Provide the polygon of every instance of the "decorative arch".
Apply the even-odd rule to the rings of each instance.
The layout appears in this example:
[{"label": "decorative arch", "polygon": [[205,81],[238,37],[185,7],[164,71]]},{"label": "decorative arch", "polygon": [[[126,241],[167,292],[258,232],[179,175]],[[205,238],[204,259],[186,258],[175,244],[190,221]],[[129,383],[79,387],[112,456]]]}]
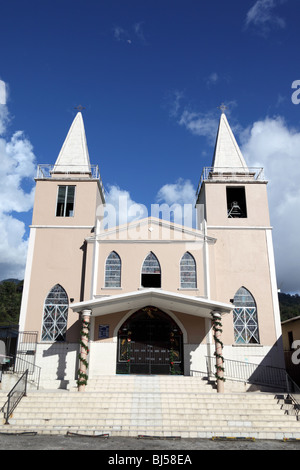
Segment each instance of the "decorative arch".
[{"label": "decorative arch", "polygon": [[192,289],[197,287],[196,264],[195,258],[188,252],[186,252],[182,257],[180,263],[180,287],[183,288],[192,288]]},{"label": "decorative arch", "polygon": [[117,373],[152,374],[183,374],[183,334],[180,327],[169,315],[158,308],[150,305],[137,310],[121,322],[118,332],[117,363]]},{"label": "decorative arch", "polygon": [[151,251],[146,257],[143,263],[141,273],[141,287],[148,287],[161,288],[161,268],[158,259],[155,254]]},{"label": "decorative arch", "polygon": [[113,251],[108,255],[108,256],[106,260],[105,267],[105,287],[110,287],[114,288],[117,287],[121,287],[121,259],[117,252]]},{"label": "decorative arch", "polygon": [[41,341],[65,341],[67,327],[69,303],[67,294],[63,287],[59,284],[52,287],[47,296],[44,303],[43,318]]},{"label": "decorative arch", "polygon": [[244,287],[240,287],[236,293],[234,297],[234,303],[233,301],[235,307],[233,311],[234,335],[236,344],[259,344],[259,329],[257,313],[257,308],[255,300],[249,290]]},{"label": "decorative arch", "polygon": [[[188,342],[188,337],[187,332],[183,324],[175,314],[171,311],[165,308],[164,309],[160,309],[164,312],[168,315],[169,315],[178,326],[182,332],[184,344]],[[138,309],[135,308],[126,313],[123,317],[117,324],[114,329],[113,334],[113,342],[116,343],[118,339],[118,333],[121,327],[126,320],[131,317],[131,315],[137,311]]]}]

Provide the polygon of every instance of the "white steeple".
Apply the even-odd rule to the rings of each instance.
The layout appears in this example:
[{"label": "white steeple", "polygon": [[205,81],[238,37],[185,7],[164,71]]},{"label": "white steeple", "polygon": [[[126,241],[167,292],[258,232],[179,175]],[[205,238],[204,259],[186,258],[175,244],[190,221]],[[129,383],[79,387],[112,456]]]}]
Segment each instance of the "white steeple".
[{"label": "white steeple", "polygon": [[86,137],[83,120],[81,112],[78,112],[70,128],[54,166],[53,173],[90,173],[91,169]]},{"label": "white steeple", "polygon": [[230,168],[238,170],[244,169],[247,170],[248,168],[243,156],[241,152],[231,129],[227,120],[226,115],[222,112],[220,119],[213,160],[213,165],[214,169]]}]

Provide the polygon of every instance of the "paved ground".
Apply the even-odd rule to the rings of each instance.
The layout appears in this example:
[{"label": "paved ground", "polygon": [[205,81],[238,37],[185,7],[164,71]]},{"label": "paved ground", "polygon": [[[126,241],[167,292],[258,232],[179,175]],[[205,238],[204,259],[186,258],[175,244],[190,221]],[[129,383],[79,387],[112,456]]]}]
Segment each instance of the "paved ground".
[{"label": "paved ground", "polygon": [[232,439],[222,440],[198,439],[148,439],[126,438],[111,437],[107,438],[99,437],[65,436],[29,435],[31,434],[16,435],[0,434],[0,450],[100,450],[105,451],[105,458],[114,457],[119,450],[119,455],[135,455],[135,451],[145,451],[155,454],[154,451],[168,455],[174,450],[177,455],[181,450],[186,457],[191,450],[191,458],[197,454],[197,451],[206,450],[295,450],[300,450],[300,441],[290,441],[286,442],[282,441],[258,440],[253,441]]}]

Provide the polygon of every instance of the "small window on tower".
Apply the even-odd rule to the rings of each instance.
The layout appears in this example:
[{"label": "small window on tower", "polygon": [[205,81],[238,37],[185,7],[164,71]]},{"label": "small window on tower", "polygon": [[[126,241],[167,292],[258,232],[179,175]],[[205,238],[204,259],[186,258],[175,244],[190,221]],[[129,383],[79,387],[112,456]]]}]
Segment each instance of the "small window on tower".
[{"label": "small window on tower", "polygon": [[245,191],[245,187],[226,187],[227,203],[227,212],[228,218],[247,218],[246,198]]},{"label": "small window on tower", "polygon": [[58,193],[56,211],[56,216],[61,217],[72,217],[74,214],[74,206],[75,190],[75,186],[59,186],[58,189]]}]

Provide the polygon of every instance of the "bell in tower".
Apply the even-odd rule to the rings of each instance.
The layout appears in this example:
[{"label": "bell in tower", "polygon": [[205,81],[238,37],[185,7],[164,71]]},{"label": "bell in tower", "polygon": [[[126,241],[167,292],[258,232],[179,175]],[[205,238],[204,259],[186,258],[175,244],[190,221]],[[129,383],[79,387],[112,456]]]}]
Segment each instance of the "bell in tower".
[{"label": "bell in tower", "polygon": [[228,213],[228,217],[231,218],[243,218],[244,216],[239,204],[237,201],[233,201],[231,204],[231,207]]}]

